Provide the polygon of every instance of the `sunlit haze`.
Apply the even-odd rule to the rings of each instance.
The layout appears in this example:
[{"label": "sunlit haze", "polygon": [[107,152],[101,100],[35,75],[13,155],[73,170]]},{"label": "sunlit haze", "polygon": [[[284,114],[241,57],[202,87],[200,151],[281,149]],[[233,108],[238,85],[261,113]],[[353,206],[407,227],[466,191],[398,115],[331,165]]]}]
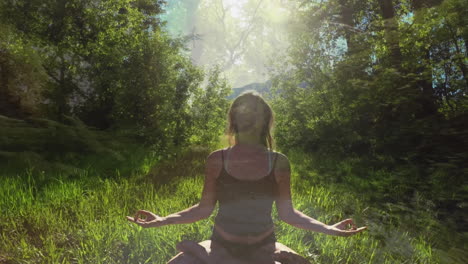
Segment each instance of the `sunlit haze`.
[{"label": "sunlit haze", "polygon": [[243,10],[243,6],[247,1],[245,0],[225,0],[223,1],[226,7],[229,11],[233,17],[241,19]]},{"label": "sunlit haze", "polygon": [[234,88],[241,87],[253,83],[262,83],[268,80],[268,68],[273,57],[277,60],[281,55],[285,53],[288,46],[287,28],[289,13],[288,6],[279,0],[188,0],[186,1],[169,1],[166,8],[166,13],[162,18],[167,21],[167,31],[176,36],[187,36],[189,40],[188,46],[192,60],[197,65],[207,68],[219,65],[221,69]]}]

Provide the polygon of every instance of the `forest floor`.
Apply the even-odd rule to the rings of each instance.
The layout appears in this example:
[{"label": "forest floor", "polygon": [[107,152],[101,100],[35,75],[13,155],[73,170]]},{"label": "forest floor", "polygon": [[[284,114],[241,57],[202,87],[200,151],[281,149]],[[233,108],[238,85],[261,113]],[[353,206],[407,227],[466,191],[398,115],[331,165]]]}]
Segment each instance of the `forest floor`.
[{"label": "forest floor", "polygon": [[[213,224],[213,217],[196,223],[148,229],[143,229],[127,221],[124,216],[131,215],[138,209],[146,209],[163,216],[180,210],[199,202],[203,180],[203,164],[209,150],[202,148],[191,148],[175,157],[162,159],[144,148],[127,143],[115,144],[113,160],[102,153],[86,156],[72,166],[63,167],[64,161],[50,161],[46,164],[35,154],[26,154],[37,158],[29,163],[21,163],[22,158],[5,163],[4,158],[0,172],[0,263],[164,263],[177,253],[175,246],[177,242],[186,239],[201,241],[209,238]],[[346,238],[329,236],[297,229],[280,222],[274,210],[273,214],[278,240],[294,249],[314,263],[468,263],[466,248],[466,234],[455,234],[435,217],[435,213],[425,207],[412,207],[402,204],[374,204],[367,193],[359,193],[345,185],[335,184],[331,185],[317,182],[317,173],[307,167],[307,157],[298,153],[288,153],[293,169],[292,177],[293,201],[296,208],[325,223],[333,223],[346,218],[353,218],[359,226],[368,225],[368,230],[355,236]],[[76,153],[67,157],[78,161],[81,157]],[[9,150],[1,155],[13,157],[15,152]],[[105,138],[116,138],[109,134]]]}]

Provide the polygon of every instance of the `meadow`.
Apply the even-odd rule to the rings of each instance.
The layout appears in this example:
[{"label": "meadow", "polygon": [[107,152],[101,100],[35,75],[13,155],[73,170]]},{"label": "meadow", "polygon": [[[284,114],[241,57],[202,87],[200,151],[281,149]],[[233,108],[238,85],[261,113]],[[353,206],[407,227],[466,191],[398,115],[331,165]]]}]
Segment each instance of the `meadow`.
[{"label": "meadow", "polygon": [[[97,161],[100,157],[87,158],[88,165],[62,172],[35,169],[32,164],[30,168],[2,170],[0,185],[0,263],[164,263],[177,253],[175,246],[177,242],[186,239],[201,241],[209,238],[215,213],[208,219],[196,223],[145,229],[128,222],[124,216],[134,214],[137,209],[146,209],[163,216],[180,210],[199,202],[203,180],[203,162],[210,150],[202,148],[191,148],[175,157],[161,159],[146,148],[128,147],[130,154],[113,170],[108,170],[103,162],[89,165],[91,160]],[[325,223],[332,223],[345,218],[354,218],[359,226],[367,225],[368,231],[349,238],[327,236],[294,228],[278,221],[275,210],[273,214],[279,241],[289,246],[308,258],[313,263],[466,263],[466,254],[462,246],[454,247],[455,240],[448,241],[444,249],[440,249],[442,234],[448,234],[451,230],[444,230],[431,211],[424,206],[410,210],[403,205],[392,204],[380,205],[371,202],[369,194],[353,192],[353,187],[336,184],[330,185],[317,181],[327,175],[319,175],[308,167],[311,163],[310,158],[299,152],[290,152],[289,156],[292,166],[293,202],[296,208]]]},{"label": "meadow", "polygon": [[[142,208],[164,216],[197,203],[201,192],[204,162],[209,152],[226,145],[220,136],[225,130],[230,98],[246,89],[256,89],[272,105],[275,119],[273,133],[278,150],[288,155],[292,165],[293,202],[296,208],[325,223],[333,223],[346,218],[354,218],[358,226],[367,226],[368,230],[350,238],[332,237],[297,229],[280,222],[273,211],[279,241],[294,249],[314,263],[468,263],[468,183],[468,61],[467,0],[272,1],[252,0],[239,1],[217,0],[156,1],[152,0],[50,0],[0,1],[0,263],[164,263],[176,254],[176,243],[182,239],[203,240],[210,238],[214,217],[192,224],[143,229],[124,218]],[[182,30],[177,36],[171,33],[176,27]]]}]

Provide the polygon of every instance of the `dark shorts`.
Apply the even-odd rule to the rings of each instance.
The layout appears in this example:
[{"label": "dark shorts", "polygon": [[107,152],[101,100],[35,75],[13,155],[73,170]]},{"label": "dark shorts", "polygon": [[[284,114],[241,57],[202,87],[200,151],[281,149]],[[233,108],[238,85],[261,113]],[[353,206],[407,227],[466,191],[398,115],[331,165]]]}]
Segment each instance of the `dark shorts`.
[{"label": "dark shorts", "polygon": [[214,229],[211,237],[211,241],[215,242],[224,248],[234,257],[241,259],[248,259],[252,257],[252,256],[258,249],[267,244],[272,243],[274,244],[277,240],[274,232],[273,232],[262,240],[253,244],[245,244],[226,240]]}]

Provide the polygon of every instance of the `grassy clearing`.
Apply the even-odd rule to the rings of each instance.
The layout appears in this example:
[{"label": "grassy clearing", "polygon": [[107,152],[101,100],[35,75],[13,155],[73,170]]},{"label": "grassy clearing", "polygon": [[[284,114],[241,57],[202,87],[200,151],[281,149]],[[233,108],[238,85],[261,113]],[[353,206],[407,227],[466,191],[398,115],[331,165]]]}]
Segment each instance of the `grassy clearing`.
[{"label": "grassy clearing", "polygon": [[[174,245],[181,239],[204,240],[210,237],[215,213],[211,218],[189,225],[168,226],[155,229],[143,229],[126,221],[125,216],[133,214],[137,209],[147,209],[163,216],[181,210],[198,202],[203,182],[203,163],[209,152],[206,148],[192,148],[169,159],[162,159],[156,154],[126,142],[112,143],[109,135],[90,134],[89,137],[99,138],[93,144],[83,141],[82,146],[96,145],[100,149],[108,149],[107,153],[117,153],[108,157],[98,150],[83,157],[73,152],[68,152],[69,157],[44,159],[44,153],[35,153],[40,159],[21,164],[21,153],[10,150],[8,155],[17,158],[0,169],[0,263],[164,263],[177,253]],[[279,241],[293,248],[315,263],[466,263],[466,254],[462,247],[450,247],[443,250],[436,246],[435,233],[440,239],[451,230],[444,230],[431,211],[423,206],[416,210],[409,210],[403,205],[391,204],[376,206],[369,202],[373,193],[357,193],[348,186],[338,185],[324,185],[315,171],[308,168],[309,158],[299,153],[289,153],[293,168],[293,197],[296,208],[321,221],[331,223],[350,217],[354,218],[359,225],[368,225],[370,230],[350,238],[332,237],[297,229],[278,221],[274,212]],[[456,243],[466,241],[466,236],[461,235],[456,239],[452,236],[445,236]],[[221,136],[219,148],[227,145],[227,139]],[[59,169],[69,159],[75,160],[65,169]],[[343,171],[349,170],[343,165]],[[61,129],[70,130],[69,126]],[[439,232],[431,232],[438,228]]]},{"label": "grassy clearing", "polygon": [[34,176],[36,185],[41,185],[43,181],[58,175],[98,174],[102,176],[114,177],[117,167],[120,174],[130,174],[139,169],[149,159],[156,160],[160,158],[156,155],[148,156],[148,152],[132,138],[132,132],[106,132],[87,127],[80,121],[66,116],[65,123],[61,123],[46,119],[33,118],[22,120],[10,118],[0,115],[0,175],[14,175],[25,170],[37,172]]},{"label": "grassy clearing", "polygon": [[[188,207],[198,201],[203,181],[203,175],[186,163],[177,173],[185,173],[185,177],[175,177],[181,175],[165,175],[176,180],[158,185],[157,175],[151,174],[149,161],[139,165],[132,177],[117,174],[112,177],[99,175],[91,170],[82,170],[71,178],[67,175],[55,174],[46,175],[30,170],[20,174],[4,174],[0,183],[0,203],[1,207],[0,226],[0,263],[163,263],[176,254],[175,243],[183,239],[204,240],[210,237],[213,218],[188,225],[167,226],[155,229],[143,229],[126,221],[125,216],[131,214],[137,209],[148,209],[163,216]],[[314,185],[306,179],[314,176],[314,172],[301,173],[301,165],[292,158],[293,168],[293,196],[295,207],[325,223],[332,223],[347,217],[354,217],[359,225],[369,225],[369,231],[350,238],[333,237],[297,229],[276,220],[279,241],[290,246],[316,263],[464,263],[444,254],[445,260],[431,245],[424,233],[416,234],[409,232],[405,226],[399,226],[386,220],[382,211],[368,206],[364,197],[353,194],[338,186],[326,186]],[[206,158],[200,155],[194,155],[185,162],[195,163]],[[41,177],[49,180],[39,186],[35,181]]]}]

